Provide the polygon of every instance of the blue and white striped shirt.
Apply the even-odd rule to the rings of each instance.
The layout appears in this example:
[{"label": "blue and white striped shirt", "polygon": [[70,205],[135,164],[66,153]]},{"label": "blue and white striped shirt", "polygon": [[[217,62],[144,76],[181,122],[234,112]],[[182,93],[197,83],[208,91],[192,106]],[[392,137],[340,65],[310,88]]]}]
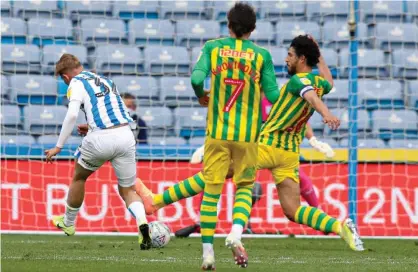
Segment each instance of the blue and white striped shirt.
[{"label": "blue and white striped shirt", "polygon": [[82,103],[82,108],[86,115],[87,121],[89,126],[89,130],[103,129],[118,125],[129,123],[134,123],[133,119],[131,118],[125,105],[113,81],[107,78],[87,71],[83,71],[71,80],[67,93],[68,101],[77,100]]}]

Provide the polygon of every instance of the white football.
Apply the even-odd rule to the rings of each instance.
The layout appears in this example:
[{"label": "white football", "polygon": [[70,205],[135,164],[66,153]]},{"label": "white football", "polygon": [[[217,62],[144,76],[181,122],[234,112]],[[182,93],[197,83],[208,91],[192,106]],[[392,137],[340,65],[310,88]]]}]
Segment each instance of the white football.
[{"label": "white football", "polygon": [[152,242],[152,246],[156,248],[161,248],[165,246],[169,243],[170,239],[170,234],[171,232],[167,225],[161,222],[157,221],[154,221],[149,223],[150,237],[151,235]]}]

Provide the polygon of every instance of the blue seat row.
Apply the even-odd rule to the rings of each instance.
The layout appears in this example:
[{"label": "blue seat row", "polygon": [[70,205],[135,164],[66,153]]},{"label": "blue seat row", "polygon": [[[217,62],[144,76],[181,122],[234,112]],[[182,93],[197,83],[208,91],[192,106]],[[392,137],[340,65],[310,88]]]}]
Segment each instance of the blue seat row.
[{"label": "blue seat row", "polygon": [[[196,100],[194,92],[191,86],[189,77],[175,76],[154,77],[150,76],[114,76],[113,79],[120,93],[129,93],[133,94],[141,105],[148,105],[157,106],[161,105],[170,106],[187,106],[196,104]],[[21,105],[28,104],[51,105],[59,104],[61,102],[60,97],[65,96],[67,87],[62,85],[52,76],[30,75],[15,75],[8,77],[2,75],[1,80],[1,94],[5,101]],[[403,87],[401,82],[393,80],[375,80],[367,79],[358,81],[358,87],[359,105],[363,108],[368,110],[383,109],[399,109],[408,108],[418,110],[418,80],[410,81],[406,81]],[[328,106],[332,108],[345,108],[348,106],[349,88],[349,81],[343,80],[334,80],[334,88],[324,99]],[[278,84],[280,86],[286,82],[287,78],[277,78]]]},{"label": "blue seat row", "polygon": [[[166,107],[139,107],[138,114],[146,123],[151,136],[163,136],[165,137],[175,135],[183,137],[189,137],[204,136],[206,127],[206,118],[207,108],[185,108],[179,107],[172,110]],[[66,113],[66,108],[63,106],[53,106],[31,105],[24,107],[22,116],[18,106],[6,105],[2,107],[2,115],[1,122],[3,133],[8,134],[15,134],[22,132],[39,135],[52,134],[58,134]],[[377,110],[370,112],[363,110],[359,110],[358,115],[358,128],[360,133],[369,136],[377,136],[383,139],[396,138],[418,138],[418,116],[416,112],[411,110]],[[348,128],[348,110],[334,109],[333,113],[341,119],[341,127],[336,131],[330,131],[325,128],[325,134],[337,137],[342,137],[347,136]],[[315,131],[324,131],[324,126],[320,117],[316,112],[311,119],[311,123]],[[79,123],[85,123],[84,117],[80,113]]]},{"label": "blue seat row", "polygon": [[[73,28],[71,21],[67,19],[51,19],[33,18],[26,22],[19,18],[1,18],[2,32],[2,44],[24,44],[28,43],[40,46],[51,44],[69,44],[80,43],[92,48],[101,44],[129,44],[141,46],[150,45],[174,45],[190,47],[199,46],[208,40],[228,35],[228,30],[226,26],[215,21],[205,20],[180,20],[174,23],[169,20],[161,20],[139,19],[131,20],[127,25],[121,20],[114,19],[92,18],[82,20],[80,25]],[[347,48],[349,43],[349,33],[346,22],[326,22],[322,28],[316,22],[293,22],[283,21],[273,25],[270,21],[258,21],[256,30],[252,33],[251,39],[263,46],[288,46],[295,36],[308,33],[315,37],[324,46],[336,49]],[[418,48],[418,25],[411,23],[386,23],[382,22],[370,28],[364,23],[358,23],[358,39],[363,46],[371,48],[377,48],[386,50],[391,49],[407,48],[414,49]]]},{"label": "blue seat row", "polygon": [[[119,1],[60,1],[1,1],[2,16],[12,16],[25,18],[40,17],[44,18],[57,17],[67,17],[73,20],[79,20],[83,18],[95,16],[103,16],[127,19],[137,18],[186,19],[204,19],[225,20],[227,12],[235,1],[141,1],[137,0]],[[346,22],[349,12],[349,1],[300,1],[283,0],[279,1],[249,1],[254,7],[259,18],[264,18],[272,20],[301,19],[306,19],[320,22],[341,20]],[[400,1],[360,1],[360,19],[368,24],[381,21],[407,21],[416,20],[418,12],[418,4],[414,1],[404,1],[405,5]]]},{"label": "blue seat row", "polygon": [[[77,55],[86,68],[95,67],[97,72],[105,74],[157,74],[188,75],[200,52],[200,47],[193,48],[190,53],[185,47],[171,46],[148,46],[143,49],[134,46],[124,45],[103,45],[98,47],[94,54],[89,56],[85,47],[76,45],[48,45],[41,49],[34,45],[18,45],[4,44],[2,48],[2,71],[10,73],[37,73],[52,74],[54,70],[54,65],[61,55],[66,52]],[[408,49],[394,50],[390,55],[379,49],[358,49],[358,71],[359,77],[381,78],[390,77],[414,79],[418,78],[418,50]],[[332,49],[323,48],[322,52],[335,77],[348,78],[350,58],[350,53],[348,49],[343,49],[339,54]],[[276,74],[282,76],[287,74],[286,66],[284,60],[287,54],[287,49],[278,47],[269,47],[273,58]]]}]

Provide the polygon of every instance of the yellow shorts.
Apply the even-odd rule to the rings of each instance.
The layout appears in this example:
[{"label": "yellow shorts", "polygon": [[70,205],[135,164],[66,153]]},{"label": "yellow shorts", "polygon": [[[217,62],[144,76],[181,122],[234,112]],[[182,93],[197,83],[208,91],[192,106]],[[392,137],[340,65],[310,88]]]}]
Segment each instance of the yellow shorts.
[{"label": "yellow shorts", "polygon": [[292,152],[259,143],[258,146],[258,151],[257,170],[265,169],[269,169],[273,176],[275,183],[278,184],[284,181],[284,179],[289,178],[293,179],[295,182],[299,183],[299,153]]},{"label": "yellow shorts", "polygon": [[253,143],[230,141],[214,139],[207,136],[205,141],[204,160],[203,158],[204,168],[203,174],[206,183],[219,184],[224,183],[230,165],[232,164],[234,171],[233,181],[237,184],[245,182],[255,182],[257,159],[258,143]]}]

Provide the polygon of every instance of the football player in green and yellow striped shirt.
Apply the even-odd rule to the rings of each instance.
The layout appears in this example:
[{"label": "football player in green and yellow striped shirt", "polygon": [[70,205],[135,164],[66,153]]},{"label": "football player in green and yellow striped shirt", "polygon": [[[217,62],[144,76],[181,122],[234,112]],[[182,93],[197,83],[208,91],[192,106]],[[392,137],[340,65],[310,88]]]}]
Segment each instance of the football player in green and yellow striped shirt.
[{"label": "football player in green and yellow striped shirt", "polygon": [[[207,129],[205,146],[204,169],[203,173],[206,183],[201,209],[201,230],[203,246],[203,270],[210,270],[214,268],[213,238],[217,221],[217,205],[225,180],[231,160],[235,171],[234,180],[237,186],[234,208],[232,229],[226,240],[226,246],[232,250],[237,264],[242,267],[247,267],[247,255],[241,243],[241,235],[252,208],[251,195],[256,173],[257,153],[257,143],[262,122],[261,109],[261,88],[268,100],[274,103],[279,96],[271,55],[267,50],[255,44],[248,39],[251,33],[255,29],[256,17],[254,10],[249,4],[237,3],[228,11],[228,26],[230,33],[230,37],[209,41],[205,43],[191,77],[192,85],[201,105],[208,106]],[[211,79],[211,89],[208,93],[203,90],[203,82],[209,74]]]}]

